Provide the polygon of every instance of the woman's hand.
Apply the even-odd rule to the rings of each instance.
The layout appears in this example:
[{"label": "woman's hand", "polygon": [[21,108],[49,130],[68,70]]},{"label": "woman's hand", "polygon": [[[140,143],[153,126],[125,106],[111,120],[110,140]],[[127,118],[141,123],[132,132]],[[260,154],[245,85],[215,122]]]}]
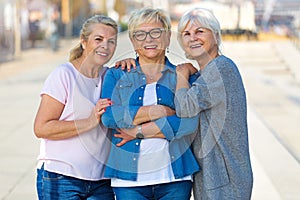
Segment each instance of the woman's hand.
[{"label": "woman's hand", "polygon": [[190,63],[183,63],[178,65],[177,64],[176,71],[177,75],[181,75],[187,78],[188,77],[193,74],[197,72],[198,70]]},{"label": "woman's hand", "polygon": [[190,63],[186,63],[182,64],[179,64],[176,68],[177,78],[176,91],[180,90],[181,88],[185,88],[189,89],[190,86],[188,80],[189,80],[189,76],[197,72],[198,70]]},{"label": "woman's hand", "polygon": [[175,110],[174,110],[167,106],[161,105],[152,105],[150,106],[144,106],[140,107],[136,114],[134,119],[133,121],[133,125],[138,125],[146,122],[153,121],[160,118],[168,116],[176,115]]},{"label": "woman's hand", "polygon": [[99,124],[100,123],[102,114],[105,113],[106,109],[106,107],[110,106],[112,105],[112,101],[109,99],[99,99],[94,108],[89,118],[89,121],[95,125],[95,126]]},{"label": "woman's hand", "polygon": [[171,108],[167,106],[164,106],[162,105],[166,115],[164,116],[171,116],[176,114],[176,111]]},{"label": "woman's hand", "polygon": [[137,131],[137,128],[134,128],[130,129],[118,129],[116,130],[120,133],[113,135],[117,138],[121,138],[123,140],[119,143],[115,145],[118,147],[119,147],[134,139],[135,139],[135,135]]},{"label": "woman's hand", "polygon": [[107,99],[100,99],[96,104],[92,110],[90,115],[86,118],[82,119],[77,119],[69,121],[65,120],[60,120],[61,114],[63,111],[65,105],[48,95],[44,94],[42,97],[38,112],[35,119],[34,125],[34,129],[35,135],[39,138],[54,140],[61,140],[71,138],[80,134],[83,134],[89,131],[98,126],[100,121],[101,115],[105,112],[106,108],[112,104],[111,100]]},{"label": "woman's hand", "polygon": [[[161,132],[160,128],[154,123],[156,122],[149,122],[141,125],[142,127],[142,132],[145,138],[158,138],[165,139],[165,135]],[[136,127],[129,129],[118,129],[116,130],[120,133],[116,134],[114,134],[115,137],[120,138],[123,140],[115,146],[117,146],[119,147],[136,138],[136,135],[138,131],[138,127],[136,125]]]},{"label": "woman's hand", "polygon": [[128,59],[121,60],[116,62],[115,64],[115,68],[121,67],[122,71],[123,70],[126,68],[129,73],[132,67],[135,69],[136,69],[136,64],[135,59],[131,58],[126,58]]},{"label": "woman's hand", "polygon": [[169,107],[164,105],[156,105],[151,107],[150,107],[149,111],[150,121],[153,121],[160,118],[174,115],[176,114],[176,111]]}]

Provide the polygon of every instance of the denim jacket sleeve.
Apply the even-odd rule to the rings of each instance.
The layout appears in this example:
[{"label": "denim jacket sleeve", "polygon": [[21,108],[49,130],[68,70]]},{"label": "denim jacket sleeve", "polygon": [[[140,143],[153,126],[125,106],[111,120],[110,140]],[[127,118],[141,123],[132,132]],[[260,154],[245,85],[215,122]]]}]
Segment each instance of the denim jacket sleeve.
[{"label": "denim jacket sleeve", "polygon": [[119,69],[111,68],[106,73],[103,82],[102,89],[101,98],[108,98],[113,100],[113,105],[106,108],[106,112],[102,115],[101,120],[104,126],[108,127],[109,128],[131,128],[133,127],[132,123],[135,116],[140,106],[124,105],[123,105],[117,88],[117,83],[124,73],[123,71]]},{"label": "denim jacket sleeve", "polygon": [[171,116],[165,117],[159,119],[155,121],[156,125],[160,128],[161,132],[165,135],[166,139],[169,140],[179,139],[182,137],[193,134],[197,130],[199,117],[198,115],[194,117],[188,118],[181,118],[175,115]]}]

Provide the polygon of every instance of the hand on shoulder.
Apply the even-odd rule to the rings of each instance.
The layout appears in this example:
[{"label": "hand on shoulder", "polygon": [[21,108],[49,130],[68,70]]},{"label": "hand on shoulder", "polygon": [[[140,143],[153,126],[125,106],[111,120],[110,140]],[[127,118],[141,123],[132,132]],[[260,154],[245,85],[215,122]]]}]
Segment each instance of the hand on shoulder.
[{"label": "hand on shoulder", "polygon": [[136,64],[135,59],[131,58],[127,58],[116,62],[115,64],[115,68],[117,68],[121,67],[122,71],[123,70],[127,69],[127,72],[130,72],[131,68],[137,69],[136,68]]}]

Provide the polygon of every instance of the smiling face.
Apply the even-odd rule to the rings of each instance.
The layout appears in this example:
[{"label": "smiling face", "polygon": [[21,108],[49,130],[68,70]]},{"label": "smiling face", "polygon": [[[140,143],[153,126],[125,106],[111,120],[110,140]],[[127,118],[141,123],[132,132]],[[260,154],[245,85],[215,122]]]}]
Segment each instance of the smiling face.
[{"label": "smiling face", "polygon": [[92,62],[96,65],[100,65],[101,66],[108,62],[110,60],[114,53],[116,48],[117,42],[117,33],[113,27],[99,23],[100,24],[95,24],[91,27],[92,31],[87,40],[82,39],[81,42],[84,49],[84,55],[89,57]]},{"label": "smiling face", "polygon": [[208,57],[212,58],[211,59],[215,58],[218,54],[218,46],[217,41],[214,34],[211,30],[208,29],[203,27],[199,22],[195,21],[192,24],[190,21],[182,32],[181,35],[182,46],[187,55],[191,58],[197,60],[203,59],[207,60],[207,59],[211,60]]},{"label": "smiling face", "polygon": [[[149,22],[151,23],[146,23],[142,24],[135,29],[131,38],[135,51],[137,52],[141,59],[145,60],[150,59],[161,59],[165,57],[165,49],[169,46],[170,42],[170,32],[167,32],[163,27],[162,23],[160,22]],[[146,38],[143,40],[141,40],[143,35],[145,35],[146,33]]]}]

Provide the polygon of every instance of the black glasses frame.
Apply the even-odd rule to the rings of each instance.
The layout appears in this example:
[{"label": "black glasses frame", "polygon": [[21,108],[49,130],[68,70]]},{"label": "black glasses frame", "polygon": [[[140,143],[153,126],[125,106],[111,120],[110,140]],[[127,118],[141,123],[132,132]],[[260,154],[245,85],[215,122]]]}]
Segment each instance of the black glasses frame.
[{"label": "black glasses frame", "polygon": [[[153,29],[152,29],[149,31],[148,32],[140,30],[133,33],[133,37],[137,40],[140,41],[144,41],[147,37],[148,34],[152,39],[157,39],[161,37],[163,31],[165,31],[165,29],[161,28],[155,28]],[[157,35],[152,35],[155,33],[157,32],[155,31],[159,31],[159,34]],[[141,35],[137,37],[138,34]]]}]

